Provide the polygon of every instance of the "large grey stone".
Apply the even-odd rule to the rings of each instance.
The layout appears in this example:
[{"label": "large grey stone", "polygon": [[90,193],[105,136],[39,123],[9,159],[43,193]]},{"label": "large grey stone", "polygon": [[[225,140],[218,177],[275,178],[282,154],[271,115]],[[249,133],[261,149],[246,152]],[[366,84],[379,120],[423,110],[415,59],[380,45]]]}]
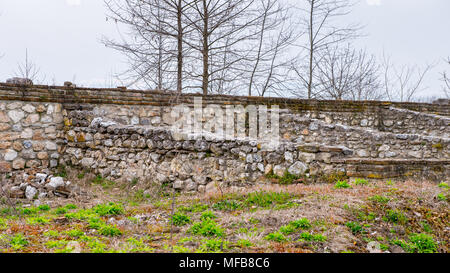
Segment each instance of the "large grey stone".
[{"label": "large grey stone", "polygon": [[46,188],[50,190],[54,190],[59,187],[61,187],[65,185],[64,181],[62,177],[53,177],[49,180],[51,181],[46,185]]},{"label": "large grey stone", "polygon": [[297,161],[288,168],[288,172],[295,175],[300,175],[304,174],[307,169],[307,167],[303,162]]},{"label": "large grey stone", "polygon": [[8,115],[14,123],[16,123],[23,119],[25,115],[25,113],[21,110],[12,110],[8,112]]},{"label": "large grey stone", "polygon": [[276,165],[275,167],[274,165],[273,172],[274,174],[281,177],[282,176],[283,176],[286,170],[286,168],[280,165]]},{"label": "large grey stone", "polygon": [[31,186],[27,186],[25,191],[25,195],[27,199],[32,200],[36,195],[38,191],[37,190],[37,189]]},{"label": "large grey stone", "polygon": [[4,160],[9,161],[13,161],[17,156],[18,155],[17,152],[11,149],[7,149],[9,150],[6,150],[4,156]]}]

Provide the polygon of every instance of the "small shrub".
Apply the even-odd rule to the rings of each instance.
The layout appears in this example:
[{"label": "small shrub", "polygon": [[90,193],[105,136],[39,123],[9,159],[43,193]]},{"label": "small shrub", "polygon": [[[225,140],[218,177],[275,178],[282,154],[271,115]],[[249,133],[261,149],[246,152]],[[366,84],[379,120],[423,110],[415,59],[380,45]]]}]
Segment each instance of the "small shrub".
[{"label": "small shrub", "polygon": [[438,246],[438,245],[434,240],[432,236],[427,234],[414,234],[409,237],[409,238],[411,242],[413,245],[412,252],[423,253],[432,253],[437,252]]},{"label": "small shrub", "polygon": [[140,253],[144,253],[153,252],[154,250],[146,245],[143,238],[138,240],[132,237],[131,237],[127,239],[127,242],[129,245],[127,252],[137,253],[136,252]]},{"label": "small shrub", "polygon": [[283,185],[286,185],[293,184],[295,181],[300,179],[300,177],[296,175],[290,173],[286,170],[283,175],[283,176],[278,178],[278,182]]},{"label": "small shrub", "polygon": [[344,181],[338,180],[340,181],[337,181],[334,187],[337,189],[342,188],[351,188],[351,186],[349,185],[347,180],[342,180]]},{"label": "small shrub", "polygon": [[203,240],[203,244],[200,247],[200,251],[203,252],[220,252],[228,248],[229,242],[225,240],[221,239],[206,239],[208,240]]},{"label": "small shrub", "polygon": [[287,235],[294,233],[297,229],[294,226],[290,225],[283,225],[285,226],[281,226],[279,230],[280,232],[281,233]]},{"label": "small shrub", "polygon": [[213,236],[220,237],[224,236],[224,231],[221,227],[221,226],[217,224],[214,220],[210,219],[206,219],[201,222],[194,223],[190,229],[189,230],[190,233],[197,235],[199,235],[211,237]]},{"label": "small shrub", "polygon": [[443,147],[442,143],[435,143],[437,144],[432,144],[432,148],[435,148],[439,150],[443,149]]},{"label": "small shrub", "polygon": [[69,210],[77,209],[77,206],[73,204],[68,204],[64,207]]},{"label": "small shrub", "polygon": [[200,218],[202,220],[210,219],[214,219],[217,218],[215,214],[211,211],[206,211],[204,212],[203,212]]},{"label": "small shrub", "polygon": [[118,236],[122,235],[122,233],[116,226],[108,225],[102,225],[98,231],[98,232],[100,235],[109,236]]},{"label": "small shrub", "polygon": [[65,216],[68,220],[69,219],[86,220],[91,218],[93,217],[97,217],[97,214],[90,209],[83,209],[76,212],[74,212],[66,213]]},{"label": "small shrub", "polygon": [[103,253],[107,252],[107,248],[106,244],[103,243],[96,239],[94,240],[90,240],[87,245],[92,253]]},{"label": "small shrub", "polygon": [[253,245],[249,240],[245,239],[241,239],[237,241],[237,244],[242,248],[251,247]]},{"label": "small shrub", "polygon": [[32,215],[37,214],[37,213],[39,209],[37,208],[32,207],[28,208],[23,208],[21,211],[22,214],[25,215]]},{"label": "small shrub", "polygon": [[66,166],[64,165],[58,165],[57,170],[58,170],[56,174],[54,175],[57,176],[65,178],[67,177],[67,173]]},{"label": "small shrub", "polygon": [[79,173],[77,176],[78,179],[83,179],[85,176],[85,172],[81,172],[83,173]]},{"label": "small shrub", "polygon": [[427,221],[422,221],[420,222],[422,226],[424,231],[428,233],[433,233],[433,231],[429,224],[428,225]]},{"label": "small shrub", "polygon": [[354,182],[355,185],[368,185],[368,181],[366,179],[356,178]]},{"label": "small shrub", "polygon": [[23,247],[28,245],[28,242],[26,238],[23,234],[19,233],[20,234],[16,234],[15,236],[11,238],[10,242],[9,242],[13,249],[19,249]]},{"label": "small shrub", "polygon": [[301,218],[301,219],[290,222],[290,226],[291,225],[298,229],[306,229],[311,228],[311,224],[308,219],[304,218]]},{"label": "small shrub", "polygon": [[287,241],[287,239],[282,233],[278,232],[273,232],[275,233],[269,233],[265,238],[266,240],[271,241],[279,242],[283,242]]},{"label": "small shrub", "polygon": [[389,202],[390,200],[390,198],[379,195],[375,195],[373,196],[368,198],[368,200],[379,203],[385,204]]},{"label": "small shrub", "polygon": [[321,178],[324,182],[332,184],[337,182],[339,181],[343,181],[348,179],[349,178],[346,174],[345,172],[334,172],[322,176]]},{"label": "small shrub", "polygon": [[46,204],[38,206],[38,209],[41,211],[49,211],[50,210],[50,206]]},{"label": "small shrub", "polygon": [[67,245],[68,241],[64,240],[50,240],[45,243],[46,247],[51,249],[56,248],[63,248]]},{"label": "small shrub", "polygon": [[406,242],[403,240],[393,240],[392,243],[401,247],[407,252],[412,253],[433,253],[437,252],[438,248],[438,244],[436,243],[431,235],[420,233],[422,234],[413,234],[409,236],[409,241],[411,242]]},{"label": "small shrub", "polygon": [[80,230],[77,229],[74,229],[66,231],[66,233],[69,237],[78,238],[84,235],[84,232]]},{"label": "small shrub", "polygon": [[62,215],[60,214],[65,214],[69,211],[64,207],[59,207],[55,209],[55,214]]},{"label": "small shrub", "polygon": [[387,221],[395,223],[405,224],[408,220],[406,216],[401,211],[397,210],[392,210],[390,209],[386,211],[386,213],[385,217],[382,218],[386,221]]},{"label": "small shrub", "polygon": [[441,201],[447,201],[447,196],[442,193],[440,193],[437,195],[437,199]]},{"label": "small shrub", "polygon": [[305,241],[322,242],[326,241],[326,236],[325,236],[321,234],[312,234],[308,232],[304,232],[300,234],[300,241],[304,240]]},{"label": "small shrub", "polygon": [[176,213],[172,216],[171,221],[171,223],[176,226],[183,226],[191,222],[190,217],[182,213]]},{"label": "small shrub", "polygon": [[96,184],[101,185],[104,190],[112,188],[115,184],[115,182],[104,178],[100,175],[97,175],[92,181],[93,184]]},{"label": "small shrub", "polygon": [[50,237],[52,238],[57,237],[59,236],[59,232],[54,230],[50,230],[45,232],[42,234],[46,237]]},{"label": "small shrub", "polygon": [[449,185],[445,182],[441,182],[438,186],[438,187],[448,190],[449,189]]},{"label": "small shrub", "polygon": [[7,221],[4,219],[0,218],[0,230],[6,229],[8,225]]},{"label": "small shrub", "polygon": [[351,229],[352,233],[355,235],[359,233],[364,233],[365,231],[364,229],[359,223],[355,222],[348,222],[347,221],[346,226]]},{"label": "small shrub", "polygon": [[48,219],[44,217],[31,217],[26,220],[28,224],[33,225],[45,224],[49,223],[49,219]]},{"label": "small shrub", "polygon": [[97,217],[91,217],[88,221],[88,227],[94,229],[99,229],[104,225],[104,221],[101,219]]}]

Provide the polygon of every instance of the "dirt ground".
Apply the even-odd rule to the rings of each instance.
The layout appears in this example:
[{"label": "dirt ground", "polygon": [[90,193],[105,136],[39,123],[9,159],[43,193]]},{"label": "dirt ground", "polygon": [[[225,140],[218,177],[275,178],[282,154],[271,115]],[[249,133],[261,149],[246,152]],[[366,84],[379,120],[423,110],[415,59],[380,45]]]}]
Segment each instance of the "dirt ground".
[{"label": "dirt ground", "polygon": [[71,171],[66,178],[80,186],[80,192],[85,192],[72,199],[58,198],[46,200],[31,206],[18,204],[12,209],[3,198],[0,213],[0,252],[206,252],[293,252],[297,253],[322,252],[340,253],[381,252],[397,253],[410,252],[449,252],[449,199],[448,184],[423,181],[369,181],[361,179],[346,182],[280,185],[272,179],[252,187],[241,188],[235,187],[225,189],[217,188],[205,193],[174,193],[162,185],[152,185],[135,181],[128,183],[118,183],[88,174]]}]

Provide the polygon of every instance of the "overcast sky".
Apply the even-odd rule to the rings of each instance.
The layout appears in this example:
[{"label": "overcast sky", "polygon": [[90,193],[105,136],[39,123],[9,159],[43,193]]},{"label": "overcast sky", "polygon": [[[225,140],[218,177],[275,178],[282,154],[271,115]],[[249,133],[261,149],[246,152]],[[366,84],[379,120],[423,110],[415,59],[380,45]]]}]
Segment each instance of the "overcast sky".
[{"label": "overcast sky", "polygon": [[[102,0],[0,0],[0,53],[5,55],[0,61],[0,81],[4,82],[8,78],[13,76],[18,62],[23,61],[26,48],[30,57],[46,76],[46,83],[51,84],[55,81],[59,85],[68,80],[86,86],[105,86],[113,73],[123,71],[126,67],[123,57],[115,51],[105,48],[100,42],[101,36],[117,37],[117,31],[114,24],[106,21],[105,8]],[[396,64],[418,64],[423,66],[429,63],[437,64],[426,78],[425,85],[429,87],[421,96],[439,96],[442,92],[440,80],[442,71],[450,69],[442,60],[450,55],[450,0],[361,0],[352,13],[351,19],[366,25],[365,32],[367,36],[357,41],[356,45],[380,56],[384,50]]]}]

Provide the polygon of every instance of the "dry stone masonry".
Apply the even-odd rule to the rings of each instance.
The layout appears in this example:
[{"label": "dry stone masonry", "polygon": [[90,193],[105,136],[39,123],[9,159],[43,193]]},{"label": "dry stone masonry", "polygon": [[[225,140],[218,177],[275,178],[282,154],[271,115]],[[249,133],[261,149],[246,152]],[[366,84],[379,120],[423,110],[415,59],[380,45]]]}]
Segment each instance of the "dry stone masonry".
[{"label": "dry stone masonry", "polygon": [[[288,172],[299,177],[319,178],[338,172],[351,177],[382,178],[395,178],[416,177],[440,181],[449,179],[450,108],[448,104],[429,104],[417,103],[326,101],[271,98],[219,96],[203,96],[196,94],[175,94],[141,90],[77,88],[68,84],[63,87],[0,84],[0,172],[9,174],[35,168],[50,170],[60,165],[69,165],[89,170],[110,179],[130,181],[135,179],[169,185],[178,190],[203,192],[216,185],[235,185],[240,186],[257,182],[269,174],[281,176]],[[189,139],[175,140],[170,129],[174,121],[170,114],[175,105],[183,103],[192,107],[195,97],[201,96],[204,104],[217,104],[224,109],[231,105],[268,105],[278,105],[280,109],[280,131],[281,145],[273,151],[264,150],[258,141],[243,139],[225,140],[194,135]],[[57,182],[49,172],[40,175],[45,177],[41,182],[50,193],[67,186],[64,181]],[[23,185],[16,190],[29,198],[44,193]]]}]

